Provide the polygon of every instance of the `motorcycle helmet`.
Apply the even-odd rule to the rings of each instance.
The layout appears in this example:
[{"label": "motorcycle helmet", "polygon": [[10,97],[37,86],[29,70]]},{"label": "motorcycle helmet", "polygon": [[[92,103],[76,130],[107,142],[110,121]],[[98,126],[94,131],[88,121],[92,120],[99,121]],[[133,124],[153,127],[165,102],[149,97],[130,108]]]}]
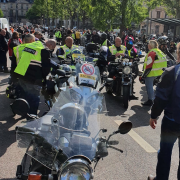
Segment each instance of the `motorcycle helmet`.
[{"label": "motorcycle helmet", "polygon": [[130,37],[128,37],[126,44],[127,49],[130,50],[133,46],[133,39]]},{"label": "motorcycle helmet", "polygon": [[102,40],[106,40],[107,38],[107,34],[106,33],[102,33],[101,36],[101,37]]},{"label": "motorcycle helmet", "polygon": [[66,64],[62,64],[64,65],[61,65],[61,69],[65,71],[66,73],[66,75],[70,75],[72,72],[72,70],[70,66]]},{"label": "motorcycle helmet", "polygon": [[[76,103],[67,103],[61,107],[57,118],[59,119],[60,125],[61,126],[65,128],[71,129],[74,130],[83,130],[83,128],[86,128],[87,118],[86,112],[85,112],[83,108],[82,108]],[[75,96],[71,97],[74,98],[74,97]]]},{"label": "motorcycle helmet", "polygon": [[160,37],[159,37],[157,41],[160,47],[161,44],[162,45],[167,45],[167,38],[164,38],[164,36]]}]

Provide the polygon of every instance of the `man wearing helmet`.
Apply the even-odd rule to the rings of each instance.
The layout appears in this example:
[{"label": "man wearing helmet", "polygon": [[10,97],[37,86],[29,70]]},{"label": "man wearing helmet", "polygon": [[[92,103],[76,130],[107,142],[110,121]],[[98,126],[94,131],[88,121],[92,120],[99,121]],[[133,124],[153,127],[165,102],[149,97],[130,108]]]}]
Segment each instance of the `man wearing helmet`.
[{"label": "man wearing helmet", "polygon": [[173,60],[175,62],[176,61],[174,57],[169,51],[167,47],[167,40],[166,36],[161,36],[163,37],[160,37],[157,41],[159,45],[159,49],[166,55],[167,59]]},{"label": "man wearing helmet", "polygon": [[133,39],[130,37],[129,37],[126,42],[126,50],[125,54],[128,54],[126,55],[133,59],[134,58],[138,57],[137,56],[137,50],[133,45]]},{"label": "man wearing helmet", "polygon": [[107,47],[111,46],[111,44],[109,40],[107,38],[107,34],[106,33],[102,33],[101,36],[101,44],[100,42],[101,46],[107,46]]}]

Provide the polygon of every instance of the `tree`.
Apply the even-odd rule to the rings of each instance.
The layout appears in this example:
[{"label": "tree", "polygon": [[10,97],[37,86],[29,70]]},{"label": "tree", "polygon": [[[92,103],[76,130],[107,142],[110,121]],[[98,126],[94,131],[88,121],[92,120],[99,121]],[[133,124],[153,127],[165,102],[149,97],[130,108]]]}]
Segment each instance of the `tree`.
[{"label": "tree", "polygon": [[0,17],[3,17],[4,16],[2,10],[0,8]]}]

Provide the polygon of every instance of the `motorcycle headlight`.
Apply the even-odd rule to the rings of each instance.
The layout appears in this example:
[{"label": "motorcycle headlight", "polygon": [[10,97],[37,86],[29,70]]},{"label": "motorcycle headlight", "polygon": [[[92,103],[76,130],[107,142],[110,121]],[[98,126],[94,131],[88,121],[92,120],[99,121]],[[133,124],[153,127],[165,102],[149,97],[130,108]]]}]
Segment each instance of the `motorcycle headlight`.
[{"label": "motorcycle headlight", "polygon": [[87,99],[86,103],[87,101],[87,104],[92,104],[97,100],[98,96],[98,94],[95,94],[91,96]]},{"label": "motorcycle headlight", "polygon": [[129,66],[125,66],[127,67],[124,67],[123,71],[124,75],[125,73],[126,75],[131,73],[131,68]]},{"label": "motorcycle headlight", "polygon": [[71,100],[76,103],[81,103],[83,97],[81,97],[83,96],[74,90],[72,89],[70,90]]},{"label": "motorcycle headlight", "polygon": [[62,169],[61,173],[62,172],[60,177],[59,180],[90,180],[92,175],[91,174],[91,169],[87,161],[86,161],[82,159],[71,159],[69,160],[63,165]]}]

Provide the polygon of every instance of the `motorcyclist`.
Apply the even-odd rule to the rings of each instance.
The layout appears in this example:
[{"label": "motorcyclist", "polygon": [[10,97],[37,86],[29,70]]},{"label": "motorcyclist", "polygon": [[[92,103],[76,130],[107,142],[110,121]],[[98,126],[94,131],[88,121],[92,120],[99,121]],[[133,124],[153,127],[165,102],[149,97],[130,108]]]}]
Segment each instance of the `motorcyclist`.
[{"label": "motorcyclist", "polygon": [[62,60],[64,60],[65,59],[67,55],[71,53],[71,49],[78,46],[73,45],[73,38],[71,37],[67,37],[65,41],[65,45],[63,46],[59,46],[61,47],[57,50],[56,54],[59,60],[62,62]]},{"label": "motorcyclist", "polygon": [[158,45],[157,41],[153,40],[150,40],[148,45],[149,51],[145,58],[144,65],[144,71],[142,77],[139,78],[139,79],[141,83],[145,81],[146,88],[148,96],[148,101],[147,101],[141,104],[146,106],[150,106],[153,104],[154,96],[153,83],[155,78],[162,75],[163,71],[162,69],[167,67],[167,63],[165,54],[160,50],[158,49]]},{"label": "motorcyclist", "polygon": [[171,41],[170,44],[169,52],[172,54],[173,53],[176,51],[176,43],[173,41]]},{"label": "motorcyclist", "polygon": [[125,56],[126,48],[124,45],[121,45],[122,41],[120,37],[116,37],[115,41],[115,45],[110,46],[108,49],[107,54],[107,60],[109,61],[113,61],[118,57],[122,56],[123,57]]},{"label": "motorcyclist", "polygon": [[126,47],[126,43],[129,37],[131,37],[133,40],[134,42],[134,38],[133,35],[132,30],[128,30],[128,34],[125,38],[124,40],[124,44]]},{"label": "motorcyclist", "polygon": [[125,54],[129,57],[132,58],[131,61],[135,58],[137,57],[137,50],[133,45],[133,39],[130,37],[129,36],[126,42],[126,50]]},{"label": "motorcyclist", "polygon": [[111,44],[109,40],[107,38],[107,34],[106,33],[102,33],[101,36],[101,44],[100,42],[101,46],[107,46],[107,47],[111,46]]},{"label": "motorcyclist", "polygon": [[[46,77],[49,73],[52,67],[54,69],[59,69],[59,65],[50,59],[50,53],[49,51],[54,49],[56,45],[56,44],[55,40],[51,39],[50,39],[46,42],[45,46],[39,41],[33,42],[25,45],[25,46],[22,52],[19,62],[18,61],[17,66],[14,71],[14,72],[19,79],[19,85],[21,86],[22,90],[22,98],[23,98],[28,102],[30,107],[29,114],[32,114],[37,115],[37,112],[40,100],[40,91],[46,79]],[[25,42],[27,38],[34,39],[31,41],[35,41],[35,39],[34,35],[29,34],[25,36]],[[19,51],[16,52],[18,53]]]},{"label": "motorcyclist", "polygon": [[91,42],[94,43],[100,44],[100,37],[94,29],[93,34],[91,37]]},{"label": "motorcyclist", "polygon": [[[167,47],[167,39],[166,39],[162,37],[160,37],[157,41],[159,45],[159,49],[166,55],[167,59],[173,60],[175,63],[176,59],[174,57],[169,51]],[[168,65],[171,66],[171,64]]]}]

